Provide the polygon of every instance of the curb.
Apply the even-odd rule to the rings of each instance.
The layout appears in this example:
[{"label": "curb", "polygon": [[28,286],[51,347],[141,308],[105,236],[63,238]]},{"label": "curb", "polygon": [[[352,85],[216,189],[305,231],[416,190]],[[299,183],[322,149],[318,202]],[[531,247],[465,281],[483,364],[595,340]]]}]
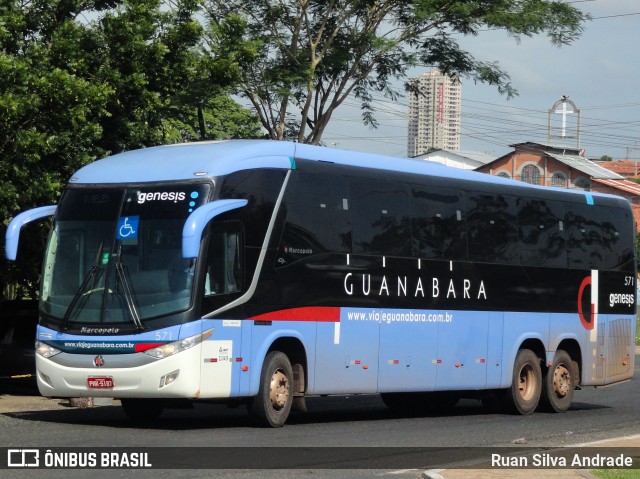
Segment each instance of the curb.
[{"label": "curb", "polygon": [[442,469],[434,469],[436,470],[431,470],[423,471],[421,475],[422,479],[445,479],[444,476],[443,476],[438,473],[445,471]]}]

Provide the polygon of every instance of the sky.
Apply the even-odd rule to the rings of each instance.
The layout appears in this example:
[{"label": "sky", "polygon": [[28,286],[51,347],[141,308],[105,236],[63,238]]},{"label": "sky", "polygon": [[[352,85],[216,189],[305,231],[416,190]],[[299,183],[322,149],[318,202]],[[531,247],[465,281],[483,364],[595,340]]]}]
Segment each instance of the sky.
[{"label": "sky", "polygon": [[[510,76],[512,85],[518,90],[519,96],[509,100],[493,87],[463,79],[462,90],[461,149],[486,153],[498,157],[512,150],[508,145],[529,141],[547,144],[561,144],[586,150],[587,157],[592,159],[607,155],[615,159],[640,159],[640,0],[566,0],[594,18],[585,24],[584,33],[571,44],[560,48],[553,46],[545,35],[522,39],[520,43],[500,31],[483,31],[476,37],[457,39],[461,45],[478,59],[497,62]],[[407,98],[394,102],[380,98],[375,104],[380,127],[373,130],[363,125],[354,99],[337,110],[322,139],[327,146],[397,156],[407,156]],[[564,94],[580,109],[580,130],[576,135],[578,114],[567,115],[566,136],[580,137],[565,140],[548,138],[549,110]],[[552,134],[560,136],[561,114],[552,114]],[[428,69],[420,68],[410,71],[415,78]]]}]

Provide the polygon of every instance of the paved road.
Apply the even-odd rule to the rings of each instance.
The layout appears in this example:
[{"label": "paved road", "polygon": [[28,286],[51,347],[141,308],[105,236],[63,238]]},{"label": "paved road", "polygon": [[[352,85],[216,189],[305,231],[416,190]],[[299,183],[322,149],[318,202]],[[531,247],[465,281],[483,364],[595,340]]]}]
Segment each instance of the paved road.
[{"label": "paved road", "polygon": [[[283,429],[261,429],[251,427],[243,408],[229,409],[222,405],[200,404],[190,410],[167,410],[160,420],[148,427],[133,426],[117,406],[83,409],[67,408],[55,401],[17,394],[0,396],[0,447],[106,447],[119,446],[136,447],[178,446],[189,447],[220,446],[263,447],[267,446],[308,447],[326,446],[345,447],[448,447],[513,446],[514,442],[537,447],[562,446],[640,433],[640,356],[636,356],[636,380],[619,386],[602,390],[590,388],[576,392],[575,402],[571,410],[564,414],[537,413],[526,417],[487,413],[477,401],[464,401],[449,414],[418,417],[395,416],[385,408],[378,396],[358,396],[343,398],[318,398],[309,400],[309,413],[294,415]],[[260,477],[297,477],[314,474],[319,477],[372,477],[390,474],[389,470],[349,471],[328,471],[299,470],[290,472],[274,471],[252,472]],[[178,471],[154,472],[163,477],[242,477],[239,471]],[[151,477],[151,471],[128,472],[106,471],[96,474],[92,471],[91,477]],[[49,471],[46,478],[57,477],[72,478],[77,471]],[[2,477],[43,477],[34,471],[32,476],[25,475],[26,471],[19,471]],[[400,477],[419,477],[419,470],[399,472]],[[282,455],[283,468],[288,463],[286,451],[278,450],[273,454]]]}]

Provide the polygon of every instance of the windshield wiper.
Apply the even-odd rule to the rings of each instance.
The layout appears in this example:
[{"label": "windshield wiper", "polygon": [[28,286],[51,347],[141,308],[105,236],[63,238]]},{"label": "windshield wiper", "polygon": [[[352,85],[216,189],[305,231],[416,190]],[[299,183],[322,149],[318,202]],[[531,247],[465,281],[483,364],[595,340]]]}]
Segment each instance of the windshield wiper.
[{"label": "windshield wiper", "polygon": [[142,330],[145,329],[141,321],[138,308],[135,302],[135,297],[130,283],[128,271],[125,265],[119,262],[115,265],[117,276],[120,281],[129,313],[132,321],[138,330]]},{"label": "windshield wiper", "polygon": [[90,282],[95,276],[99,268],[97,264],[94,264],[89,270],[78,290],[77,290],[64,315],[62,321],[62,329],[65,330],[69,329],[71,315],[76,308],[78,302],[85,294],[88,289],[88,286]]}]

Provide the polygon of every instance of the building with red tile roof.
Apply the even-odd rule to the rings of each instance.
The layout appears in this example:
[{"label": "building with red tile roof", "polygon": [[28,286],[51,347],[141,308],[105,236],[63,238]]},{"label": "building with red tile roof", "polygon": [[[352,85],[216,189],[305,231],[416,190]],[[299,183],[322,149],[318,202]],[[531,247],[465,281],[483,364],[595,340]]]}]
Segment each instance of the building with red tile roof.
[{"label": "building with red tile roof", "polygon": [[527,142],[511,145],[513,151],[477,168],[476,171],[496,175],[545,186],[577,189],[618,195],[627,199],[632,205],[637,228],[640,223],[640,185],[627,179],[635,177],[635,161],[593,162],[581,156],[582,151],[578,149]]}]

